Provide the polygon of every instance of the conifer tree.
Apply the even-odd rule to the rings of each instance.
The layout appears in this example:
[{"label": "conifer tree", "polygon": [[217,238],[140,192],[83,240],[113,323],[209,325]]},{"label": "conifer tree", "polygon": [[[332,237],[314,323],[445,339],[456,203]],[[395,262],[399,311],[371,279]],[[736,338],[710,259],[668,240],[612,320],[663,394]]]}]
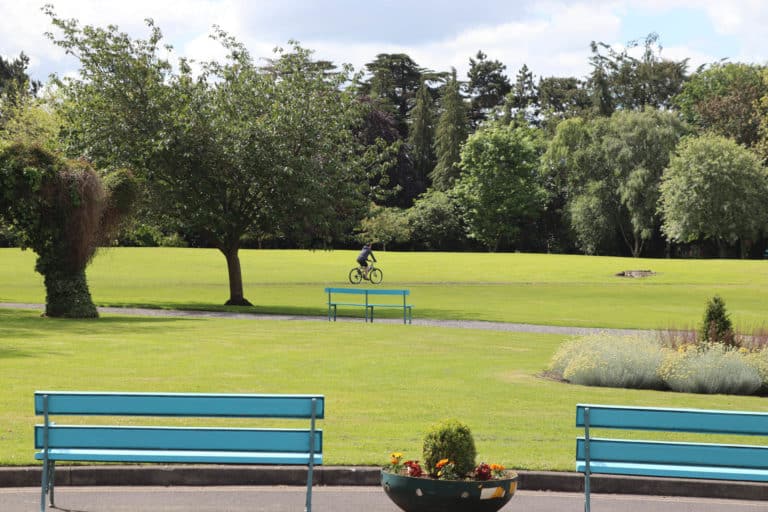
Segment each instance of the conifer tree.
[{"label": "conifer tree", "polygon": [[437,161],[436,165],[431,174],[433,188],[443,191],[451,189],[460,172],[459,166],[461,147],[468,135],[467,109],[460,92],[460,87],[456,77],[456,72],[454,68],[451,77],[446,85],[442,102],[442,112],[437,123],[435,141],[435,150]]},{"label": "conifer tree", "polygon": [[426,82],[422,80],[416,99],[416,104],[411,113],[411,123],[408,140],[416,178],[425,190],[427,177],[434,167],[434,121],[432,96]]}]

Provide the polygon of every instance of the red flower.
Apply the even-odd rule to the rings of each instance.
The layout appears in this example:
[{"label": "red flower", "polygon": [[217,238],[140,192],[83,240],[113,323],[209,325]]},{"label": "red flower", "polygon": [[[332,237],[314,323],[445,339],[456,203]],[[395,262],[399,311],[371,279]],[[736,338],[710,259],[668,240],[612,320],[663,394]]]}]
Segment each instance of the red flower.
[{"label": "red flower", "polygon": [[478,480],[488,480],[491,478],[492,472],[491,468],[487,463],[482,463],[475,468],[475,475]]},{"label": "red flower", "polygon": [[414,477],[418,477],[422,476],[422,469],[418,463],[418,461],[409,460],[404,463],[404,465],[406,468],[406,475]]}]

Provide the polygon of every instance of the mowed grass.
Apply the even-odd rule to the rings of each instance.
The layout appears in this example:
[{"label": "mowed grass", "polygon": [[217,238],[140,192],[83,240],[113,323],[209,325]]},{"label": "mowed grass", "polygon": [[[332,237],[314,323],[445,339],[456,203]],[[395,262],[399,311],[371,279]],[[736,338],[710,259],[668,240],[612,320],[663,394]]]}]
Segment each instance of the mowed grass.
[{"label": "mowed grass", "polygon": [[[768,260],[680,260],[528,254],[376,252],[385,280],[379,287],[410,288],[415,318],[466,319],[585,327],[636,328],[686,328],[698,325],[708,299],[717,294],[724,298],[735,325],[747,330],[763,325],[768,307]],[[221,309],[229,294],[225,258],[217,250],[156,248],[114,248],[101,251],[87,271],[94,300],[100,305],[198,309]],[[350,286],[345,277],[354,263],[356,251],[314,251],[242,250],[241,259],[246,297],[256,306],[245,311],[325,315],[325,286]],[[0,302],[44,302],[42,278],[33,271],[35,254],[14,249],[0,249]],[[642,269],[657,272],[653,277],[635,279],[616,277],[617,272]],[[345,315],[360,315],[360,310],[345,311]]]},{"label": "mowed grass", "polygon": [[[468,424],[475,435],[479,459],[520,469],[573,470],[576,429],[573,424],[576,402],[768,411],[765,398],[691,395],[673,393],[574,386],[541,378],[540,374],[564,338],[560,336],[353,322],[244,320],[134,317],[107,314],[98,320],[66,320],[41,318],[36,311],[0,310],[0,465],[33,464],[32,430],[37,420],[33,412],[34,390],[81,390],[262,393],[323,393],[326,397],[325,464],[380,465],[386,462],[391,451],[402,451],[407,457],[421,458],[421,438],[429,425],[443,418],[456,418]],[[252,424],[242,420],[220,420],[217,424]],[[140,423],[147,419],[122,420],[126,422]],[[112,417],[95,421],[113,422]]]}]

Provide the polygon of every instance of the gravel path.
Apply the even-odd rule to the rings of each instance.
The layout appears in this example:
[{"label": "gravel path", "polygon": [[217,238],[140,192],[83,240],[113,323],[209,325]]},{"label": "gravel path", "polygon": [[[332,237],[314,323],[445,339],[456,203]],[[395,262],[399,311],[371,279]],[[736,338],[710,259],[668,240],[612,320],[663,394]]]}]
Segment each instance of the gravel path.
[{"label": "gravel path", "polygon": [[[620,335],[644,333],[651,331],[624,329],[611,329],[555,326],[485,321],[413,319],[413,325],[468,329],[515,332],[524,332],[569,335],[581,335],[599,332],[608,332]],[[100,313],[142,316],[153,316],[203,318],[227,318],[257,320],[313,321],[327,321],[327,316],[313,316],[216,312],[120,307],[98,307]],[[13,303],[0,303],[0,308],[15,309],[32,309],[43,310],[45,305],[39,304]],[[398,324],[402,322],[398,319],[377,319],[376,323]],[[339,317],[337,321],[348,322],[359,322],[362,318],[344,317]]]}]

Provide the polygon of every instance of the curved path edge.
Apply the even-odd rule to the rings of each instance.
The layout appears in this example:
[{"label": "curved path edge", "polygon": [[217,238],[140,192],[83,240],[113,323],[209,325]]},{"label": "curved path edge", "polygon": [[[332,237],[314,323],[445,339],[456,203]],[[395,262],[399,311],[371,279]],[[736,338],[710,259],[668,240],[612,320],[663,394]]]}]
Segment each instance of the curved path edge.
[{"label": "curved path edge", "polygon": [[[640,334],[654,332],[649,330],[556,326],[532,324],[487,321],[459,320],[413,319],[413,325],[452,328],[472,329],[498,331],[570,335],[582,335],[600,332],[608,332],[620,335]],[[226,318],[256,320],[315,321],[327,321],[327,316],[271,314],[223,312],[209,311],[177,310],[127,307],[97,307],[99,313],[142,316],[157,316],[181,318]],[[0,308],[13,309],[33,309],[44,310],[45,306],[41,304],[21,303],[0,303]],[[376,323],[398,324],[402,323],[400,319],[378,319]],[[362,318],[348,317],[338,317],[338,321],[349,322],[360,322]]]}]

